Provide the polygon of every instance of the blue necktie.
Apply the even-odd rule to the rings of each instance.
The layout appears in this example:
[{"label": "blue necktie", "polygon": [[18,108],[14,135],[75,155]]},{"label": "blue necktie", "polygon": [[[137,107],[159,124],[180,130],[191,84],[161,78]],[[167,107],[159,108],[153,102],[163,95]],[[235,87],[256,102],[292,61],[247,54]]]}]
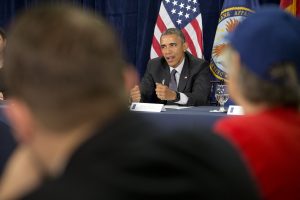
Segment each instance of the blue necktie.
[{"label": "blue necktie", "polygon": [[176,80],[175,75],[177,72],[174,68],[171,72],[170,77],[171,75],[169,85],[169,89],[174,90],[172,91],[177,91],[177,84]]}]

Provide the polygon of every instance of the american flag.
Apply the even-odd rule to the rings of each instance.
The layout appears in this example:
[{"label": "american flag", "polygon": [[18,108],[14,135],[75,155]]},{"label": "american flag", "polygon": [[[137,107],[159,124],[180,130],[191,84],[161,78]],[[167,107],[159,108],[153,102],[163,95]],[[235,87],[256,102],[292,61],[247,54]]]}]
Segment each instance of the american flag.
[{"label": "american flag", "polygon": [[202,19],[201,14],[199,8],[199,4],[197,0],[162,0],[158,17],[156,22],[152,44],[150,57],[153,58],[158,57],[162,55],[160,48],[160,44],[159,43],[161,34],[168,28],[173,28],[175,27],[181,29],[184,34],[189,47],[188,50],[195,56],[199,58],[203,58],[203,48],[202,25]]}]

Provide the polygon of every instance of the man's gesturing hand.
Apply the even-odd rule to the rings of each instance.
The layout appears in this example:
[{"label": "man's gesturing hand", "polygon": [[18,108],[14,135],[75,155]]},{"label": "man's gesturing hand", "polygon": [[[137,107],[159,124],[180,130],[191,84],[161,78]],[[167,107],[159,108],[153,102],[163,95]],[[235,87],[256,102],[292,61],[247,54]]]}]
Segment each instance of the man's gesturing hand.
[{"label": "man's gesturing hand", "polygon": [[130,95],[132,103],[133,102],[140,102],[141,98],[141,95],[140,90],[138,85],[135,86],[135,87],[130,90]]},{"label": "man's gesturing hand", "polygon": [[176,98],[176,92],[172,90],[171,90],[165,85],[158,83],[156,83],[156,89],[155,89],[157,97],[162,100],[175,100]]}]

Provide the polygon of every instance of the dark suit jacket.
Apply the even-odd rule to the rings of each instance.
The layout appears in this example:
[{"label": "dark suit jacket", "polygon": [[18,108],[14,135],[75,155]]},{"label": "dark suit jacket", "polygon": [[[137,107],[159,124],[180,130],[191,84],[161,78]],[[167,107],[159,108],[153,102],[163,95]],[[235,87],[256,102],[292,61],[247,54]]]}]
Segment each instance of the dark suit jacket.
[{"label": "dark suit jacket", "polygon": [[[210,91],[210,76],[209,67],[207,62],[201,59],[196,58],[187,51],[185,54],[185,61],[180,77],[178,87],[178,92],[186,94],[189,99],[186,105],[189,106],[195,106],[206,105],[208,102],[208,98]],[[171,102],[163,101],[157,98],[155,91],[156,83],[162,83],[162,80],[165,80],[165,85],[169,85],[170,77],[170,70],[168,65],[164,57],[161,57],[150,60],[148,63],[147,69],[141,82],[141,101],[147,103],[155,103],[172,104]]]},{"label": "dark suit jacket", "polygon": [[64,173],[58,179],[50,180],[37,190],[23,199],[32,200],[38,199],[47,200],[65,200],[69,199],[76,200],[97,200],[101,199],[110,200],[162,199],[183,200],[203,199],[212,200],[254,200],[258,199],[255,187],[244,165],[235,149],[227,142],[217,135],[205,130],[201,132],[179,131],[175,133],[162,132],[139,115],[128,113],[120,116],[83,144],[73,155],[67,165]]}]

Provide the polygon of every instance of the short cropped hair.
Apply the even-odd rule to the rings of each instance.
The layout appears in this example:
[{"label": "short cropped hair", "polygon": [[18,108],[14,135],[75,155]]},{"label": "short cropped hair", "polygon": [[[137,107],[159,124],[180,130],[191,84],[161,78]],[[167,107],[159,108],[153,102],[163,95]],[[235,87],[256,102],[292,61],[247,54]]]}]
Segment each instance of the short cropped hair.
[{"label": "short cropped hair", "polygon": [[185,37],[183,33],[180,29],[174,28],[170,28],[168,29],[162,33],[161,38],[166,35],[176,35],[181,39],[182,43],[185,43],[186,42]]},{"label": "short cropped hair", "polygon": [[12,26],[9,34],[5,62],[5,79],[9,96],[24,101],[41,124],[49,129],[62,130],[73,128],[77,125],[85,123],[96,123],[109,112],[122,106],[126,105],[127,98],[124,91],[123,72],[124,63],[114,33],[101,17],[74,7],[66,5],[45,5],[25,11]]},{"label": "short cropped hair", "polygon": [[287,63],[278,63],[272,67],[270,73],[271,73],[277,76],[276,80],[281,82],[279,83],[274,80],[274,82],[267,81],[261,79],[251,72],[245,67],[242,66],[239,71],[240,72],[239,81],[238,85],[243,96],[249,101],[253,103],[264,103],[272,107],[279,106],[298,108],[300,104],[300,92],[299,77],[297,77],[295,64]]}]

